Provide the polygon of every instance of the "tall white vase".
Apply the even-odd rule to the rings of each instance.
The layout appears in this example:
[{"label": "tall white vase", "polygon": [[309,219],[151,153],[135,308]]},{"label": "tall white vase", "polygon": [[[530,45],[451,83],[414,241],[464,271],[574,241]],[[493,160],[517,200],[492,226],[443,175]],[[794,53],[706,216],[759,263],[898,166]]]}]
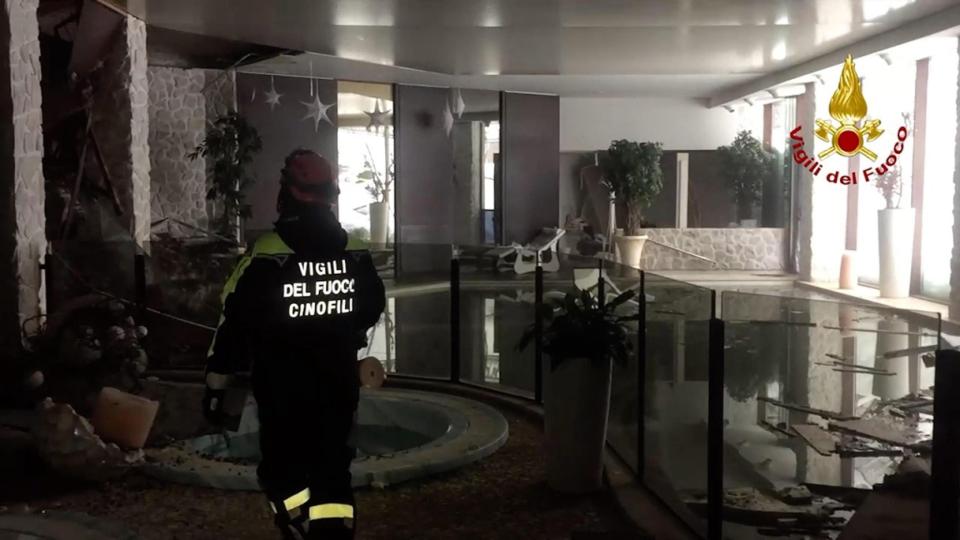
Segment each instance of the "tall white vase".
[{"label": "tall white vase", "polygon": [[878,228],[879,268],[880,296],[884,298],[901,298],[909,296],[912,261],[915,220],[915,210],[911,208],[899,208],[878,210]]},{"label": "tall white vase", "polygon": [[372,244],[379,246],[385,245],[387,241],[388,231],[389,203],[385,202],[375,202],[369,204],[370,230],[370,240]]},{"label": "tall white vase", "polygon": [[619,263],[636,268],[640,268],[643,248],[648,237],[646,235],[634,236],[627,236],[617,235],[614,239],[619,255]]}]

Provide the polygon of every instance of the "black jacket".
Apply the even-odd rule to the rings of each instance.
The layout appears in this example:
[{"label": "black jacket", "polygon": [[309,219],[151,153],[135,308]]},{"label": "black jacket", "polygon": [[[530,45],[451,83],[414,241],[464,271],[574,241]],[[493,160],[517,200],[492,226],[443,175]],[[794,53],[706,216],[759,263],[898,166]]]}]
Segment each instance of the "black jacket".
[{"label": "black jacket", "polygon": [[239,262],[222,293],[223,315],[208,353],[207,372],[230,374],[246,368],[252,360],[254,374],[273,371],[296,373],[303,369],[355,373],[356,351],[363,345],[366,331],[376,324],[385,306],[385,291],[368,252],[347,249],[348,237],[330,211],[318,210],[310,214],[280,218],[274,232],[261,236],[251,251]]}]

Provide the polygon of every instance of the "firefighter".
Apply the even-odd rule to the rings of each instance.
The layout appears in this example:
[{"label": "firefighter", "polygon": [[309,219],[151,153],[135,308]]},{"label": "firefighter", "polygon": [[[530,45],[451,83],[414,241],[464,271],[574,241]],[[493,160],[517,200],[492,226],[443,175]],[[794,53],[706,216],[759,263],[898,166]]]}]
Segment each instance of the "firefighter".
[{"label": "firefighter", "polygon": [[367,252],[348,248],[348,238],[333,210],[339,192],[330,162],[309,150],[296,150],[286,158],[281,175],[277,207],[279,218],[272,233],[264,234],[238,265],[222,291],[223,313],[208,354],[204,413],[214,423],[223,422],[222,403],[229,376],[252,361],[251,384],[258,407],[261,455],[257,476],[275,514],[275,522],[286,539],[310,538],[337,539],[354,537],[355,514],[349,467],[355,453],[348,442],[359,397],[357,350],[366,344],[366,332],[378,322],[385,305],[384,287]]}]

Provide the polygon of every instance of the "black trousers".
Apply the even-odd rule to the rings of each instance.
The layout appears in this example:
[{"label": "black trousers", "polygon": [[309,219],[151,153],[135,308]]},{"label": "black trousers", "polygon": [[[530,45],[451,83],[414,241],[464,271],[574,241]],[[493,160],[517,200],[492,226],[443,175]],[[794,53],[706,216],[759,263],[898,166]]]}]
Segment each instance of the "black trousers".
[{"label": "black trousers", "polygon": [[[279,508],[284,500],[309,488],[309,501],[297,510],[308,516],[312,507],[322,510],[332,504],[354,506],[349,467],[356,453],[348,441],[352,428],[359,395],[359,384],[354,358],[347,358],[345,362],[322,367],[308,366],[285,372],[275,369],[254,374],[254,395],[258,404],[260,431],[261,462],[257,470],[260,483],[268,499]],[[356,515],[351,520],[336,516],[309,520],[309,537],[335,540],[353,538]],[[335,366],[347,367],[330,369]]]}]

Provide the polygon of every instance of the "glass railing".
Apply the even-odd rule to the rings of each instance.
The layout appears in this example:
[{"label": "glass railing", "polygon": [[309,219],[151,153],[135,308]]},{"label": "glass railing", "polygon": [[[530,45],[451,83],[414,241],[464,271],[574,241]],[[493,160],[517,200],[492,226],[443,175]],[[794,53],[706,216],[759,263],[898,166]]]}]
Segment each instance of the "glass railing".
[{"label": "glass railing", "polygon": [[663,500],[695,527],[702,528],[702,523],[685,512],[684,502],[692,498],[703,497],[707,489],[708,382],[710,358],[708,352],[709,323],[713,315],[714,293],[708,289],[647,272],[644,279],[646,302],[645,312],[644,441],[644,481]]},{"label": "glass railing", "polygon": [[[778,531],[796,534],[817,534],[824,530],[836,531],[859,526],[857,510],[873,492],[874,486],[886,484],[889,490],[892,476],[904,473],[908,456],[915,456],[918,463],[929,459],[933,426],[934,359],[940,343],[938,314],[901,311],[878,306],[724,291],[721,314],[724,323],[723,436],[723,536],[731,538],[752,538],[761,531]],[[927,517],[918,515],[914,528],[926,529]],[[784,513],[792,513],[789,525],[783,519]]]}]

